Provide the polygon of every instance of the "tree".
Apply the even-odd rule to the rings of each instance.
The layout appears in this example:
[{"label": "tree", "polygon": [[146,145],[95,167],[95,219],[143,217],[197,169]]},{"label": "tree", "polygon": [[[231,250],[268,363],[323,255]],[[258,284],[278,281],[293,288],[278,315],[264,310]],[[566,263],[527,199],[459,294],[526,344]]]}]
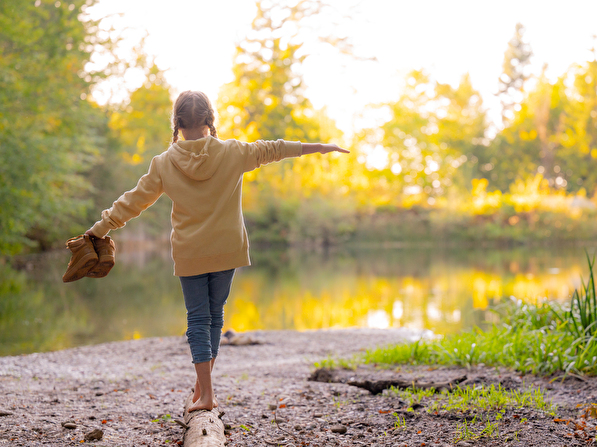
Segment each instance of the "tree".
[{"label": "tree", "polygon": [[[488,152],[494,169],[485,173],[485,177],[491,180],[493,186],[506,191],[511,183],[518,179],[523,180],[540,173],[552,187],[575,192],[582,188],[593,193],[597,185],[597,176],[595,169],[597,153],[597,63],[594,59],[586,63],[576,65],[554,82],[548,80],[544,71],[538,78],[534,89],[526,93],[519,110],[515,112],[509,127],[502,130],[494,140]],[[567,80],[572,81],[569,86]]]},{"label": "tree", "polygon": [[221,88],[217,103],[219,114],[219,131],[222,135],[249,141],[260,139],[285,139],[312,140],[318,138],[319,126],[313,119],[313,108],[310,102],[304,95],[304,84],[299,69],[306,56],[298,54],[302,44],[294,41],[297,33],[288,32],[306,15],[315,13],[313,2],[301,1],[292,7],[282,4],[268,4],[258,0],[257,5],[257,14],[252,23],[252,29],[249,35],[237,45],[233,66],[234,80]]},{"label": "tree", "polygon": [[503,68],[503,72],[499,79],[499,88],[498,97],[500,98],[502,106],[502,123],[505,127],[513,118],[513,114],[517,104],[521,102],[523,98],[524,88],[526,82],[530,76],[529,70],[532,53],[530,45],[524,41],[524,26],[519,23],[516,25],[514,37],[509,41],[507,49],[504,56]]},{"label": "tree", "polygon": [[486,116],[479,93],[473,88],[468,75],[463,76],[458,87],[437,83],[424,71],[414,70],[407,77],[403,92],[398,100],[384,105],[389,109],[391,117],[381,128],[381,132],[374,129],[367,129],[360,134],[358,139],[363,147],[371,149],[379,146],[388,151],[388,162],[385,168],[370,171],[370,176],[381,176],[393,188],[395,196],[421,194],[426,197],[444,195],[447,189],[455,183],[462,188],[469,187],[476,162],[476,155],[484,149],[486,125]]},{"label": "tree", "polygon": [[15,253],[25,246],[37,243],[43,248],[49,246],[56,237],[64,237],[80,220],[89,202],[84,196],[91,186],[84,176],[102,147],[105,121],[98,108],[87,99],[92,85],[102,77],[102,73],[86,70],[92,52],[98,47],[109,48],[111,41],[97,37],[97,22],[85,19],[82,11],[95,1],[75,0],[64,3],[46,0],[28,1],[6,0],[0,3],[0,253]]},{"label": "tree", "polygon": [[569,184],[571,189],[584,188],[588,191],[594,193],[597,189],[597,172],[596,168],[597,160],[597,50],[593,48],[593,60],[586,63],[577,65],[572,68],[571,73],[574,82],[569,96],[574,99],[566,104],[567,119],[561,139],[562,150],[557,162],[561,165],[562,174]]}]

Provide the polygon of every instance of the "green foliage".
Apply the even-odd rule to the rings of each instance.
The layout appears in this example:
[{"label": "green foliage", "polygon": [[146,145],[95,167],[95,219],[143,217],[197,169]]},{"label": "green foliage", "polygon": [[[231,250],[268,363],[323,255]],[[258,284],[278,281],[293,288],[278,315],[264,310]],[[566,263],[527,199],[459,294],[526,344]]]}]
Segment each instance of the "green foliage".
[{"label": "green foliage", "polygon": [[109,48],[111,41],[99,39],[96,33],[97,23],[83,18],[83,9],[94,1],[76,0],[70,2],[6,0],[0,6],[0,253],[14,253],[26,245],[36,244],[46,249],[59,232],[62,238],[77,225],[73,217],[83,215],[90,202],[84,197],[90,186],[84,175],[92,166],[103,144],[102,131],[105,122],[98,108],[85,99],[94,83],[103,77],[103,73],[91,72],[85,68],[95,47]]}]

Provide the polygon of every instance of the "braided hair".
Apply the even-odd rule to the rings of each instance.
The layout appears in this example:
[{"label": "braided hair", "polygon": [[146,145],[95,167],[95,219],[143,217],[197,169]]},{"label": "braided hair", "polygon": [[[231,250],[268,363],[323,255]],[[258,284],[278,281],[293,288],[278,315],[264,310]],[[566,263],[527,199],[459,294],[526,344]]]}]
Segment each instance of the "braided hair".
[{"label": "braided hair", "polygon": [[173,132],[172,143],[178,142],[179,129],[193,129],[204,125],[208,126],[211,136],[217,139],[217,132],[214,125],[215,117],[214,111],[208,98],[204,93],[196,91],[185,91],[179,95],[174,104],[172,115],[172,126]]}]

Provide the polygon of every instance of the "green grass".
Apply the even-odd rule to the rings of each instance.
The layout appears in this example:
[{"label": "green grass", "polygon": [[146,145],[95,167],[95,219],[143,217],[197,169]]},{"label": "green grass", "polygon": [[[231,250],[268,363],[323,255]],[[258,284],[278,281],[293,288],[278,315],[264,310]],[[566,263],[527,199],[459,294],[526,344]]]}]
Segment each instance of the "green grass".
[{"label": "green grass", "polygon": [[358,364],[361,363],[357,358],[350,358],[346,359],[342,358],[335,358],[328,356],[328,357],[319,361],[314,363],[315,368],[322,368],[333,369],[340,368],[348,370],[355,370]]},{"label": "green grass", "polygon": [[500,315],[500,323],[494,324],[487,330],[477,328],[444,338],[399,344],[368,351],[363,358],[363,362],[378,364],[436,364],[468,367],[479,364],[490,366],[506,366],[521,372],[545,375],[561,372],[597,376],[597,299],[593,268],[595,261],[587,256],[590,273],[587,283],[583,282],[580,290],[575,290],[568,305],[548,302],[537,305],[523,303],[513,298],[494,310]]},{"label": "green grass", "polygon": [[[519,409],[528,408],[556,418],[556,406],[546,399],[544,391],[539,388],[531,388],[523,391],[515,390],[507,390],[498,385],[473,387],[456,387],[449,391],[445,390],[441,393],[435,393],[435,390],[399,389],[390,389],[388,394],[397,396],[410,403],[406,411],[413,411],[412,405],[416,403],[424,406],[427,413],[434,414],[441,412],[447,412],[460,415],[462,420],[456,424],[454,443],[461,441],[472,441],[484,438],[494,438],[499,436],[501,426],[504,422],[504,418],[515,417],[508,420],[507,425],[513,422],[524,423],[524,419],[514,416]],[[407,428],[405,417],[396,412],[392,414],[397,418],[394,422],[394,429]]]},{"label": "green grass", "polygon": [[467,386],[463,387],[458,386],[449,391],[444,391],[438,394],[433,388],[425,390],[408,388],[404,389],[390,388],[389,394],[396,396],[408,403],[410,409],[415,404],[425,404],[428,412],[450,411],[455,412],[481,412],[485,414],[496,414],[496,420],[500,420],[502,415],[508,410],[526,408],[531,408],[555,416],[556,407],[551,402],[546,400],[544,392],[539,388],[531,388],[523,391],[519,390],[507,390],[499,386],[491,385],[474,387]]}]

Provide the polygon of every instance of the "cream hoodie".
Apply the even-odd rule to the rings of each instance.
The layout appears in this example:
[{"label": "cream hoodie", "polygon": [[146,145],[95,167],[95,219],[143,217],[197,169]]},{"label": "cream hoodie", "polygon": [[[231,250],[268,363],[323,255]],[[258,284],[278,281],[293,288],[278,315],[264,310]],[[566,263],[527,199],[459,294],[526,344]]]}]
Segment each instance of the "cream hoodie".
[{"label": "cream hoodie", "polygon": [[299,157],[302,153],[301,142],[289,142],[282,140],[245,143],[234,140],[221,141],[210,136],[198,140],[181,141],[173,144],[163,153],[153,158],[148,171],[139,181],[135,188],[125,193],[114,202],[112,208],[102,211],[102,219],[94,224],[90,231],[98,237],[104,237],[111,230],[120,228],[150,206],[164,193],[173,201],[171,239],[175,276],[190,276],[250,265],[248,239],[242,213],[241,196],[243,174],[265,164],[289,157]]}]

